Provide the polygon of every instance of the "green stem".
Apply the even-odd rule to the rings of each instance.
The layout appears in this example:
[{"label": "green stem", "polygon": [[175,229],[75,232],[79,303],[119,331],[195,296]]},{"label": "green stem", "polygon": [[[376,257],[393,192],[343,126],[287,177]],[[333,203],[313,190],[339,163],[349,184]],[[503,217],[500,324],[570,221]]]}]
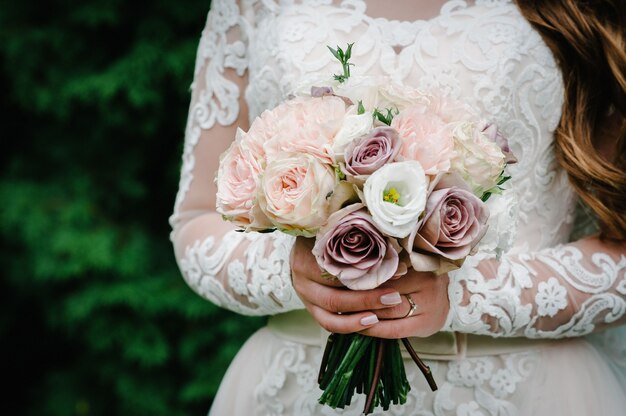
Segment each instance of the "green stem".
[{"label": "green stem", "polygon": [[371,381],[369,390],[364,410],[364,414],[368,414],[372,413],[375,402],[376,394],[379,386],[379,382],[381,373],[381,369],[385,347],[385,340],[381,339],[376,339],[376,342],[378,345],[376,349],[376,361],[373,374]]},{"label": "green stem", "polygon": [[345,402],[344,395],[346,390],[349,385],[354,369],[365,353],[373,338],[357,334],[351,340],[350,345],[339,365],[334,373],[332,373],[332,378],[325,388],[323,393],[319,400],[323,404],[327,404],[334,408],[339,407],[345,407]]}]

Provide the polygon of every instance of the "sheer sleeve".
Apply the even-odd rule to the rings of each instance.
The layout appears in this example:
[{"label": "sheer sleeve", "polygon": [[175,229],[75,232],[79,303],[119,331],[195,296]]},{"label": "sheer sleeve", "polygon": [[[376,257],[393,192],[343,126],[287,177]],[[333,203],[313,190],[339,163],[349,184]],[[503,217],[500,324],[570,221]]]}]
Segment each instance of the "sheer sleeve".
[{"label": "sheer sleeve", "polygon": [[603,241],[596,237],[589,237],[573,243],[541,250],[528,254],[506,255],[499,260],[481,255],[469,258],[463,268],[450,274],[449,296],[451,308],[446,329],[460,332],[498,336],[537,338],[556,338],[580,336],[626,322],[626,244]]},{"label": "sheer sleeve", "polygon": [[180,184],[173,214],[170,219],[173,230],[171,236],[178,264],[185,280],[191,288],[201,296],[222,307],[247,315],[269,315],[303,307],[291,285],[289,258],[294,239],[282,233],[244,233],[235,231],[235,227],[223,221],[220,215],[215,212],[215,192],[214,176],[219,164],[219,156],[234,139],[237,127],[248,128],[248,113],[242,93],[246,86],[248,62],[247,44],[255,28],[253,11],[230,0],[214,0],[198,48],[188,121],[186,127]]}]

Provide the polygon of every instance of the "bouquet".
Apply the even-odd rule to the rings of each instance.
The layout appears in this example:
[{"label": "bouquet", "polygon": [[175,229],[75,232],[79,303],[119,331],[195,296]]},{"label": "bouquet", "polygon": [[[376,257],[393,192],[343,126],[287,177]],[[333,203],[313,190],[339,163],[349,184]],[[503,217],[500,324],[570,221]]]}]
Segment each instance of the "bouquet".
[{"label": "bouquet", "polygon": [[[306,93],[298,92],[283,103],[256,118],[247,132],[238,129],[235,141],[221,157],[217,178],[217,209],[225,219],[239,225],[242,230],[262,232],[274,230],[315,239],[313,253],[322,271],[352,290],[371,290],[391,279],[402,278],[409,268],[441,274],[460,267],[467,256],[475,252],[486,232],[490,214],[486,201],[493,195],[502,193],[502,185],[510,178],[504,174],[506,165],[515,161],[503,136],[496,125],[482,120],[464,103],[399,85],[381,77],[352,77],[350,73],[352,44],[345,49],[328,47],[342,66],[343,73],[327,80],[321,87],[313,86]],[[324,352],[318,381],[322,390],[321,403],[342,408],[349,404],[355,392],[368,394],[364,412],[369,413],[378,405],[387,410],[391,403],[404,404],[409,389],[398,341],[374,338],[358,334],[331,334]],[[420,360],[406,338],[403,343],[433,389],[437,388],[429,368]]]}]

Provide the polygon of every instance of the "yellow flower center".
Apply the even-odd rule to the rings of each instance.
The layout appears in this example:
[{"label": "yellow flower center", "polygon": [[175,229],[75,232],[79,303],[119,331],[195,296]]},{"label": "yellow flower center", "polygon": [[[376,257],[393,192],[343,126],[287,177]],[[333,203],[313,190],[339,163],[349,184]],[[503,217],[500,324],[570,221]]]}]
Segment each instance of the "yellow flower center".
[{"label": "yellow flower center", "polygon": [[383,199],[385,202],[389,202],[397,205],[400,199],[400,195],[396,188],[391,187],[389,190],[385,190],[383,193]]}]

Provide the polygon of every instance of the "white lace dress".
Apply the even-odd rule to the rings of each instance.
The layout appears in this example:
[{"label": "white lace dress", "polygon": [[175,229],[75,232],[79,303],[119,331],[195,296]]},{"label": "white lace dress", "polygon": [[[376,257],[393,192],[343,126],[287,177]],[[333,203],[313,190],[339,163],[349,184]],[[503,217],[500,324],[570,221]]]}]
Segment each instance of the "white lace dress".
[{"label": "white lace dress", "polygon": [[243,347],[226,374],[212,408],[213,415],[358,415],[363,408],[363,397],[343,412],[318,405],[316,378],[325,334],[306,313],[290,282],[289,255],[294,238],[281,234],[237,233],[214,212],[213,177],[219,154],[234,137],[237,123],[245,127],[251,119],[280,102],[305,79],[337,72],[339,68],[325,46],[356,42],[353,52],[354,74],[384,74],[399,82],[429,90],[433,88],[470,103],[505,132],[519,163],[510,167],[512,194],[519,203],[507,215],[512,249],[497,260],[484,253],[468,260],[462,269],[450,274],[451,313],[443,332],[428,340],[414,340],[417,349],[428,358],[440,390],[431,392],[410,360],[405,363],[412,386],[407,405],[390,409],[391,415],[623,415],[626,411],[626,332],[619,327],[598,332],[624,322],[626,307],[626,257],[622,246],[608,246],[591,237],[568,244],[575,221],[576,197],[554,159],[553,132],[559,121],[563,96],[561,75],[548,48],[510,0],[446,1],[438,15],[428,20],[396,21],[369,16],[366,0],[214,0],[199,47],[184,151],[180,188],[171,222],[176,255],[185,280],[198,294],[225,308],[247,315],[275,315]]}]

